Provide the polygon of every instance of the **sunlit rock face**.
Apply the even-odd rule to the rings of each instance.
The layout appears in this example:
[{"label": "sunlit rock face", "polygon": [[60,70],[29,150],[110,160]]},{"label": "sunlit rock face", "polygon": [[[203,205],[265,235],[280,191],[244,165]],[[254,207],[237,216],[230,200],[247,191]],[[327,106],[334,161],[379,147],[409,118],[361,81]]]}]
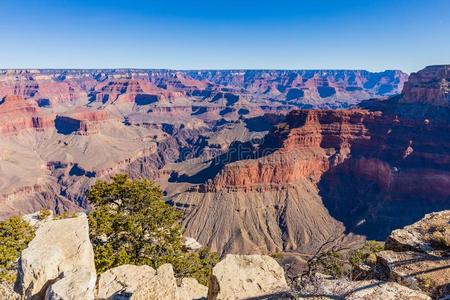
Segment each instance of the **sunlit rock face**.
[{"label": "sunlit rock face", "polygon": [[406,103],[419,103],[446,106],[450,106],[450,65],[441,65],[437,66],[430,66],[416,73],[412,73],[404,87],[403,94],[401,102]]},{"label": "sunlit rock face", "polygon": [[[433,103],[403,102],[409,96],[407,88],[404,93],[386,100],[372,100],[361,103],[360,108],[348,110],[294,110],[278,125],[264,137],[264,142],[251,151],[240,151],[241,157],[228,155],[234,159],[225,163],[212,163],[202,176],[192,176],[190,180],[195,183],[202,177],[203,183],[185,193],[177,195],[175,201],[186,210],[185,227],[189,234],[203,244],[208,244],[220,252],[255,252],[269,253],[278,250],[308,252],[328,238],[340,232],[363,234],[371,239],[384,240],[392,230],[414,222],[430,212],[449,208],[450,156],[449,109]],[[438,72],[436,76],[440,79],[442,72]],[[211,220],[219,220],[218,225]]]},{"label": "sunlit rock face", "polygon": [[[0,70],[0,207],[0,219],[19,213],[32,213],[45,206],[57,212],[89,207],[83,194],[97,178],[107,178],[119,172],[127,173],[131,176],[151,178],[161,184],[169,196],[180,189],[173,175],[201,169],[203,161],[225,153],[234,141],[247,142],[255,135],[262,137],[291,110],[297,107],[347,107],[364,99],[399,93],[407,76],[398,70],[373,73],[365,71],[282,71],[251,70],[196,71],[117,69],[113,70]],[[196,167],[188,168],[187,161]]]}]

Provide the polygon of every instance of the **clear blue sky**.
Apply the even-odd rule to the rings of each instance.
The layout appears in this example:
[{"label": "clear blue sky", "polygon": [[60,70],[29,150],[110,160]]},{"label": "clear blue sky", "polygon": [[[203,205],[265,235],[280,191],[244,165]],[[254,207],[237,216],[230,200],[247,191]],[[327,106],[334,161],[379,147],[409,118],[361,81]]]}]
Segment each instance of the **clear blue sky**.
[{"label": "clear blue sky", "polygon": [[268,68],[275,69],[332,68],[381,70],[386,69],[400,69],[409,72],[421,69],[424,65],[450,63],[450,0],[271,0],[230,0],[226,1],[204,0],[36,0],[0,0],[0,68],[63,68],[67,67],[86,68],[129,67],[191,69],[234,68]]}]

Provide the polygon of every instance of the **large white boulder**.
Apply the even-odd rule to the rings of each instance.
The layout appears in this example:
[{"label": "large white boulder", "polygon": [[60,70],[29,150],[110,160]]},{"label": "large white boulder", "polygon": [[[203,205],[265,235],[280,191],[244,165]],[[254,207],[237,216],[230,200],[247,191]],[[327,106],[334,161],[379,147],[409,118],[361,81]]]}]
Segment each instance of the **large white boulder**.
[{"label": "large white boulder", "polygon": [[22,295],[26,298],[43,299],[48,288],[52,286],[47,294],[47,299],[93,299],[96,277],[93,249],[89,237],[88,222],[85,214],[80,214],[76,217],[45,222],[38,227],[35,238],[30,242],[28,246],[22,253],[19,262],[18,271],[17,286]]},{"label": "large white boulder", "polygon": [[97,291],[97,299],[122,299],[121,298],[136,300],[189,300],[206,298],[207,290],[205,286],[199,284],[195,279],[189,278],[184,278],[181,283],[180,287],[177,286],[177,281],[174,275],[173,269],[170,264],[164,264],[156,270],[148,266],[123,265],[109,270],[99,276]]},{"label": "large white boulder", "polygon": [[275,296],[287,290],[288,286],[286,282],[283,269],[274,259],[268,256],[256,255],[231,255],[229,254],[213,268],[212,275],[209,282],[208,299],[215,300],[221,300],[242,299],[254,297],[271,296]]}]

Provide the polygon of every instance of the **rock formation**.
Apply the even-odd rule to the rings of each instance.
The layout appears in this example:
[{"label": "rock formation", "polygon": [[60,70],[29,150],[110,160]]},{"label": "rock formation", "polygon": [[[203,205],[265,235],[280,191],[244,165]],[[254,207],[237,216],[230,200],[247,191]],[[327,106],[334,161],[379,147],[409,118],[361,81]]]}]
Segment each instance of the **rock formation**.
[{"label": "rock formation", "polygon": [[284,271],[278,263],[272,258],[268,256],[250,255],[246,256],[240,255],[228,255],[214,267],[209,284],[208,299],[215,300],[227,300],[253,298],[261,297],[276,298],[277,295],[289,289],[284,276]]},{"label": "rock formation", "polygon": [[401,102],[404,103],[419,103],[430,104],[448,107],[450,102],[450,65],[444,65],[442,66],[430,66],[419,72],[411,74],[408,81],[405,85]]},{"label": "rock formation", "polygon": [[0,193],[0,220],[17,213],[30,213],[45,207],[58,213],[89,207],[83,195],[96,178],[106,178],[118,172],[125,172],[135,177],[143,176],[157,180],[167,189],[168,194],[181,188],[168,182],[173,174],[189,172],[184,162],[195,158],[193,170],[201,168],[204,159],[222,154],[236,141],[249,141],[253,135],[262,136],[289,111],[296,107],[344,107],[370,97],[382,97],[400,92],[407,75],[396,70],[374,73],[363,71],[204,71],[140,70],[0,70]]},{"label": "rock formation", "polygon": [[148,266],[143,266],[123,265],[109,270],[99,276],[96,299],[113,299],[121,297],[129,297],[126,299],[131,299],[142,300],[146,299],[189,300],[206,298],[207,291],[207,287],[201,285],[194,278],[183,278],[180,287],[177,286],[177,281],[174,275],[173,269],[170,264],[164,264],[156,270]]},{"label": "rock formation", "polygon": [[420,252],[432,255],[445,255],[450,256],[450,252],[445,253],[445,249],[450,246],[450,211],[443,211],[434,213],[428,214],[419,221],[403,228],[392,231],[385,243],[386,250],[387,249],[400,252],[403,251],[409,251]]},{"label": "rock formation", "polygon": [[[263,142],[256,145],[244,144],[213,160],[200,172],[184,180],[198,185],[176,195],[173,201],[186,212],[184,224],[186,233],[221,253],[271,253],[279,251],[310,252],[328,240],[345,232],[365,235],[371,239],[384,240],[392,230],[419,220],[426,213],[449,208],[450,174],[450,141],[448,120],[450,110],[431,101],[410,101],[410,88],[405,88],[404,94],[385,100],[373,100],[361,103],[359,108],[347,110],[295,110],[288,114],[285,120],[265,136]],[[424,78],[420,86],[435,89],[435,82],[440,82],[437,97],[443,93],[449,66],[436,66],[417,73],[416,78]],[[343,226],[335,220],[343,222]]]},{"label": "rock formation", "polygon": [[394,230],[388,238],[385,244],[386,250],[377,254],[377,263],[384,272],[384,279],[397,282],[414,289],[422,290],[435,298],[439,298],[450,294],[450,211],[443,211],[427,215],[419,221],[402,229]]},{"label": "rock formation", "polygon": [[229,255],[213,268],[209,290],[192,278],[175,278],[172,265],[164,264],[156,270],[148,266],[122,265],[108,270],[99,276],[98,283],[94,265],[92,245],[89,240],[87,220],[85,214],[80,214],[76,217],[58,220],[45,221],[39,224],[35,237],[21,254],[16,285],[21,296],[14,293],[8,285],[0,285],[1,298],[14,299],[39,299],[52,300],[101,299],[174,300],[224,299],[242,299],[248,297],[261,296],[273,293],[284,292],[288,289],[284,275],[284,271],[273,258],[266,256],[239,256]]},{"label": "rock formation", "polygon": [[408,300],[431,300],[431,297],[419,291],[414,290],[394,282],[387,282],[372,280],[351,281],[345,280],[338,280],[320,279],[319,283],[320,287],[319,289],[312,289],[310,293],[306,290],[299,296],[295,299],[305,299],[320,300],[335,299],[356,300],[365,299]]},{"label": "rock formation", "polygon": [[89,239],[88,224],[86,216],[82,214],[76,217],[60,220],[54,220],[46,222],[39,226],[36,232],[36,236],[22,253],[19,262],[18,274],[16,286],[19,291],[25,298],[41,299],[45,298],[49,300],[64,299],[93,299],[96,277],[94,262],[94,255],[91,243]]},{"label": "rock formation", "polygon": [[[194,278],[176,278],[171,264],[164,264],[156,270],[148,266],[122,265],[111,269],[99,275],[97,285],[95,281],[96,274],[92,264],[92,247],[87,237],[88,230],[85,215],[67,219],[45,221],[39,224],[36,236],[22,254],[19,266],[18,283],[23,296],[14,293],[8,284],[0,283],[0,297],[7,300],[32,299],[60,300],[91,299],[181,300],[218,299],[343,299],[415,299],[419,300],[440,299],[450,293],[450,265],[449,246],[439,233],[449,231],[450,211],[444,211],[428,215],[419,222],[393,232],[386,243],[386,250],[377,253],[377,262],[373,269],[373,276],[382,278],[366,280],[352,281],[345,278],[334,279],[322,274],[315,274],[316,281],[306,281],[300,290],[296,285],[288,286],[283,269],[276,260],[268,256],[256,255],[228,255],[213,268],[208,288],[199,284]],[[55,265],[60,274],[54,275]],[[298,277],[301,283],[304,277]]]},{"label": "rock formation", "polygon": [[[350,151],[350,144],[354,141],[362,141],[371,140],[364,122],[375,118],[377,114],[359,110],[339,111],[314,111],[302,110],[292,112],[287,116],[286,121],[266,136],[257,159],[242,160],[224,165],[214,178],[197,189],[177,195],[176,202],[187,204],[185,224],[187,234],[197,238],[201,244],[209,242],[210,247],[220,252],[250,253],[255,252],[272,253],[282,251],[311,252],[332,237],[340,236],[345,229],[342,225],[331,218],[320,199],[317,184],[323,173],[338,163],[345,160]],[[251,204],[246,203],[251,199]]]}]

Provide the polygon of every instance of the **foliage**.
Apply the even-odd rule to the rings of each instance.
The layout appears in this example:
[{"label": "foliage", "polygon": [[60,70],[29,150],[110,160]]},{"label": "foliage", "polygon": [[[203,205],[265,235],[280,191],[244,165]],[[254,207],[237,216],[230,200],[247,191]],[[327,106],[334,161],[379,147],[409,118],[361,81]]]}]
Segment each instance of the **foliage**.
[{"label": "foliage", "polygon": [[441,225],[435,227],[431,229],[431,236],[430,241],[435,247],[443,249],[450,249],[450,226],[446,225]]},{"label": "foliage", "polygon": [[383,245],[379,242],[375,241],[366,241],[364,245],[362,247],[351,252],[349,260],[353,267],[355,267],[360,264],[363,263],[367,264],[372,265],[376,263],[376,258],[375,254],[379,252],[384,250],[384,249]]},{"label": "foliage", "polygon": [[282,259],[283,259],[283,254],[280,252],[275,252],[277,253],[272,253],[270,256],[276,260],[279,261]]},{"label": "foliage", "polygon": [[177,270],[177,276],[182,277],[187,277],[187,276],[196,278],[199,282],[204,285],[208,285],[208,283],[213,267],[219,262],[220,258],[218,254],[214,252],[212,252],[207,248],[203,248],[198,252],[184,253],[183,258],[175,260],[172,264],[173,264],[175,270]]},{"label": "foliage", "polygon": [[318,256],[316,269],[317,267],[317,272],[318,271],[324,274],[332,276],[334,278],[340,278],[347,275],[349,270],[346,267],[346,263],[345,259],[343,255],[336,251],[327,251],[322,253]]},{"label": "foliage", "polygon": [[319,247],[315,253],[308,258],[306,269],[300,274],[292,273],[289,265],[286,271],[288,281],[293,288],[293,290],[301,293],[305,291],[310,293],[311,289],[316,292],[321,291],[321,281],[317,275],[319,273],[328,275],[335,279],[344,277],[348,280],[355,280],[355,277],[364,276],[363,272],[359,275],[358,267],[361,263],[376,264],[376,253],[384,250],[383,244],[375,241],[368,241],[360,248],[353,250],[344,244],[344,234],[337,236],[331,236]]},{"label": "foliage", "polygon": [[46,220],[50,217],[52,213],[49,209],[44,208],[39,211],[38,219],[41,220]]},{"label": "foliage", "polygon": [[12,217],[4,221],[0,222],[0,282],[3,281],[13,282],[15,280],[17,264],[18,259],[22,250],[26,248],[29,242],[33,239],[35,232],[34,228],[26,221],[17,216],[16,217]]},{"label": "foliage", "polygon": [[88,199],[95,209],[89,214],[90,234],[95,254],[95,261],[98,272],[103,272],[110,268],[124,264],[148,265],[155,268],[165,263],[172,263],[177,276],[193,276],[205,285],[212,267],[217,261],[217,255],[210,253],[207,249],[194,253],[189,253],[183,249],[181,229],[179,222],[181,216],[179,212],[164,202],[162,193],[159,187],[147,179],[131,180],[125,175],[116,175],[111,182],[97,181],[88,194]]}]

